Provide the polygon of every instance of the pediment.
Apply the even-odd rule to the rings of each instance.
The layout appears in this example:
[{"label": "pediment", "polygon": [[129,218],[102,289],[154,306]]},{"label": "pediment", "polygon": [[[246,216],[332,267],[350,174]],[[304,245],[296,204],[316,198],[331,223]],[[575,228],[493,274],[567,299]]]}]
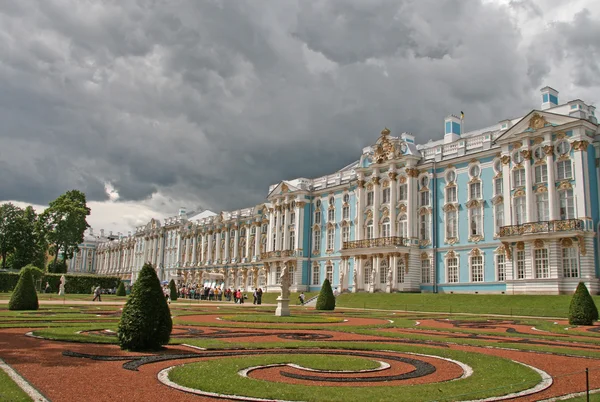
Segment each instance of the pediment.
[{"label": "pediment", "polygon": [[301,190],[301,189],[293,185],[286,181],[282,181],[269,193],[268,197],[282,195],[288,193],[290,193]]},{"label": "pediment", "polygon": [[581,120],[577,118],[537,110],[533,110],[525,116],[513,126],[504,132],[501,136],[496,139],[496,142],[501,141],[509,141],[521,137],[521,134],[526,133],[534,133],[547,127],[555,127],[579,120]]}]

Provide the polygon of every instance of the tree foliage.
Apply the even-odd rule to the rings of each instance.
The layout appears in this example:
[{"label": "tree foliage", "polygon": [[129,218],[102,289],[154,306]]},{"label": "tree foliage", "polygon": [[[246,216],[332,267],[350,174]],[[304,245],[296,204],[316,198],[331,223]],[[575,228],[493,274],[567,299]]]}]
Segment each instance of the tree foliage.
[{"label": "tree foliage", "polygon": [[170,298],[172,301],[176,301],[178,298],[178,294],[177,287],[173,278],[171,280],[169,283],[170,294]]},{"label": "tree foliage", "polygon": [[49,263],[47,269],[49,273],[67,273],[67,264],[64,260],[60,259],[60,260],[53,261]]},{"label": "tree foliage", "polygon": [[14,252],[18,242],[20,217],[22,210],[11,203],[6,203],[1,205],[0,206],[0,256],[2,259],[2,268],[7,269],[8,256]]},{"label": "tree foliage", "polygon": [[171,314],[159,280],[152,265],[148,263],[143,266],[138,278],[133,287],[129,298],[124,307],[118,328],[118,338],[121,348],[135,351],[148,350],[156,350],[168,343],[172,329],[172,323]]},{"label": "tree foliage", "polygon": [[33,276],[31,270],[27,268],[21,271],[19,280],[9,302],[9,310],[36,310],[39,308],[39,304]]},{"label": "tree foliage", "polygon": [[116,292],[116,296],[126,296],[126,290],[123,282],[121,281],[119,284],[119,285]]},{"label": "tree foliage", "polygon": [[331,285],[328,279],[325,279],[322,286],[321,290],[317,299],[316,310],[335,310],[335,298],[332,290]]},{"label": "tree foliage", "polygon": [[598,310],[587,288],[583,282],[580,282],[571,300],[569,311],[569,323],[572,325],[592,325],[594,321],[597,321],[599,317]]},{"label": "tree foliage", "polygon": [[51,247],[50,251],[53,256],[55,263],[58,259],[58,255],[62,252],[64,261],[72,258],[74,253],[79,250],[78,245],[84,241],[84,232],[89,226],[86,219],[90,214],[90,209],[87,207],[85,194],[77,190],[70,190],[50,203],[48,208],[41,214],[40,219],[45,229],[46,239]]}]

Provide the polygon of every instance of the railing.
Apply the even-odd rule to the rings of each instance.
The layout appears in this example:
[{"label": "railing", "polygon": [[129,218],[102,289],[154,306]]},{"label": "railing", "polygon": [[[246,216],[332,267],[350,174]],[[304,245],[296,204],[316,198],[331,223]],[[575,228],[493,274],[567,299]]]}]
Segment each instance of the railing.
[{"label": "railing", "polygon": [[567,219],[565,220],[544,221],[538,222],[534,222],[517,225],[505,226],[500,227],[499,235],[500,237],[524,235],[528,234],[560,232],[576,230],[584,230],[584,221],[577,219]]},{"label": "railing", "polygon": [[382,237],[380,238],[359,240],[343,242],[342,250],[354,249],[369,248],[377,247],[396,246],[409,246],[409,239],[401,237]]},{"label": "railing", "polygon": [[261,253],[260,257],[262,260],[270,258],[279,257],[289,257],[294,256],[295,251],[293,250],[282,250],[278,251],[274,251],[263,253]]}]

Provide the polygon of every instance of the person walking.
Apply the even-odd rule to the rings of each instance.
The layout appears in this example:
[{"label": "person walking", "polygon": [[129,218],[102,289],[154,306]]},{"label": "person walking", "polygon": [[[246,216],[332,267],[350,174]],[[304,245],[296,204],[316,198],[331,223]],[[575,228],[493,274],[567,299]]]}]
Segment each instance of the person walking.
[{"label": "person walking", "polygon": [[256,290],[257,298],[257,305],[261,305],[262,301],[262,295],[263,293],[262,288],[258,288],[257,292]]},{"label": "person walking", "polygon": [[305,300],[305,296],[303,292],[301,292],[300,296],[299,294],[299,299],[302,306],[304,306]]},{"label": "person walking", "polygon": [[97,298],[100,303],[101,301],[101,291],[100,286],[96,286],[95,290],[94,291],[94,297],[92,301],[96,301]]}]

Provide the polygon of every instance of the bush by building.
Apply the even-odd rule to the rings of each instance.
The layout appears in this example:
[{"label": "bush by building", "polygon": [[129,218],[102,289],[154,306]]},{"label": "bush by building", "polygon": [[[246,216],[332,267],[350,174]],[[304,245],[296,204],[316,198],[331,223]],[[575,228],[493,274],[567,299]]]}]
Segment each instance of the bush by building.
[{"label": "bush by building", "polygon": [[121,348],[134,351],[151,350],[156,350],[168,343],[172,329],[172,323],[171,314],[159,280],[152,265],[147,263],[142,268],[122,313],[118,328],[118,338]]},{"label": "bush by building", "polygon": [[57,273],[62,274],[67,273],[67,263],[63,260],[56,260],[58,261],[53,261],[48,264],[47,269],[49,273]]},{"label": "bush by building", "polygon": [[580,282],[571,300],[569,311],[569,323],[572,325],[593,325],[593,322],[598,320],[599,315],[598,310],[587,288],[583,282]]},{"label": "bush by building", "polygon": [[335,310],[335,297],[332,290],[331,285],[328,279],[324,281],[316,303],[316,310]]},{"label": "bush by building", "polygon": [[[117,287],[121,279],[117,277],[113,277],[98,275],[78,275],[64,274],[66,279],[65,290],[66,294],[90,294],[91,288],[97,285],[104,289],[111,289]],[[14,290],[19,280],[19,273],[13,272],[0,272],[0,292],[9,292]],[[41,283],[45,285],[46,282],[50,283],[51,289],[59,289],[60,279],[63,274],[52,274],[43,272],[39,278],[37,268],[34,272],[34,279],[36,287]]]},{"label": "bush by building", "polygon": [[36,310],[39,308],[39,304],[37,294],[31,269],[25,268],[21,270],[19,280],[9,302],[9,310]]},{"label": "bush by building", "polygon": [[119,284],[119,285],[116,292],[116,296],[126,296],[126,291],[124,283],[121,281]]},{"label": "bush by building", "polygon": [[172,280],[169,283],[170,294],[170,298],[173,302],[174,301],[178,299],[178,294],[177,287],[175,283],[174,279],[170,279]]}]

